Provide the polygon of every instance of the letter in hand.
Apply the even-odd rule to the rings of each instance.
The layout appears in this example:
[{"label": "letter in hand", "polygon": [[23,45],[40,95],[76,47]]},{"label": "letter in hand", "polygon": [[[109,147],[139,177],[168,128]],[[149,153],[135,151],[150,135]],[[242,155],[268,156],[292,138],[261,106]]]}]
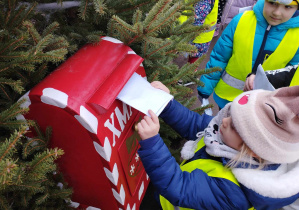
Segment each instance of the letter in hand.
[{"label": "letter in hand", "polygon": [[244,87],[244,91],[248,91],[253,90],[253,86],[254,80],[256,75],[255,74],[251,74],[250,76],[246,78],[245,84]]},{"label": "letter in hand", "polygon": [[151,110],[149,110],[148,113],[149,113],[151,117],[147,116],[144,116],[144,119],[143,119],[137,124],[138,132],[142,140],[144,140],[152,137],[158,134],[160,127],[158,116]]},{"label": "letter in hand", "polygon": [[170,90],[162,83],[159,81],[154,81],[150,84],[155,88],[160,89],[164,91],[169,94],[170,94]]}]

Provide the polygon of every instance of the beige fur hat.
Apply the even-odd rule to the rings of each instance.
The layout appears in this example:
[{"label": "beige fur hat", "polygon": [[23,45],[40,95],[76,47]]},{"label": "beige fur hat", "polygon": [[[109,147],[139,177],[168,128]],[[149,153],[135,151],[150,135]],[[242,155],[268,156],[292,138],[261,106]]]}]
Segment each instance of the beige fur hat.
[{"label": "beige fur hat", "polygon": [[276,2],[280,4],[289,5],[298,5],[299,1],[298,3],[298,0],[267,0],[270,2]]},{"label": "beige fur hat", "polygon": [[237,97],[231,104],[231,114],[234,126],[243,140],[255,154],[264,159],[274,163],[291,163],[299,159],[299,90],[299,86],[295,86],[293,87],[280,88],[274,91],[256,90],[245,92]]}]

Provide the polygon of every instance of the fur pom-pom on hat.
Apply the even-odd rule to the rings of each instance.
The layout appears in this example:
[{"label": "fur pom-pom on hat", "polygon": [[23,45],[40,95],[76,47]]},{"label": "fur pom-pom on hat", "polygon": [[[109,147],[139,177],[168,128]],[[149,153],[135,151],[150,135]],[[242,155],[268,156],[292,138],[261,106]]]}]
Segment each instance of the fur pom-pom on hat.
[{"label": "fur pom-pom on hat", "polygon": [[234,99],[231,105],[231,114],[234,125],[239,134],[248,147],[258,156],[268,161],[275,163],[291,163],[299,160],[299,90],[299,86],[281,88],[274,91],[256,90],[245,92]]},{"label": "fur pom-pom on hat", "polygon": [[275,2],[280,4],[289,5],[298,5],[299,3],[299,1],[297,0],[267,0],[270,2]]}]

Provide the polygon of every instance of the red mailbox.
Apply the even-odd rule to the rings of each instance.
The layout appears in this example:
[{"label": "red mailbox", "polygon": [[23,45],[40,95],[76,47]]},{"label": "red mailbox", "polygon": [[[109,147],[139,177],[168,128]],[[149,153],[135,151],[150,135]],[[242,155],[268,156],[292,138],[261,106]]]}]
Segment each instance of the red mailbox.
[{"label": "red mailbox", "polygon": [[143,117],[142,113],[116,99],[118,94],[134,72],[146,77],[142,63],[143,59],[118,40],[110,37],[103,37],[99,45],[87,45],[81,49],[24,96],[27,100],[26,105],[31,109],[24,117],[28,119],[36,120],[43,130],[50,125],[53,131],[50,146],[62,148],[65,153],[59,160],[58,164],[66,180],[73,189],[73,205],[77,207],[92,207],[104,210],[138,209],[147,188],[149,180],[137,153],[139,147],[138,140],[139,136],[134,129],[134,125]]}]

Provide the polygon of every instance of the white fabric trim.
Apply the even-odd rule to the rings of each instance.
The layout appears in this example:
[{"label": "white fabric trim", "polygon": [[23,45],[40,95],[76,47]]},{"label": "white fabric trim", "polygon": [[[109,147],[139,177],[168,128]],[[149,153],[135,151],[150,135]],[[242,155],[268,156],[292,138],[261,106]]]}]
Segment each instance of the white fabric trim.
[{"label": "white fabric trim", "polygon": [[264,196],[275,198],[284,198],[292,196],[299,192],[299,184],[298,180],[299,172],[299,161],[291,164],[283,164],[276,170],[266,171],[254,169],[247,169],[235,168],[231,170],[239,182],[248,188]]}]

